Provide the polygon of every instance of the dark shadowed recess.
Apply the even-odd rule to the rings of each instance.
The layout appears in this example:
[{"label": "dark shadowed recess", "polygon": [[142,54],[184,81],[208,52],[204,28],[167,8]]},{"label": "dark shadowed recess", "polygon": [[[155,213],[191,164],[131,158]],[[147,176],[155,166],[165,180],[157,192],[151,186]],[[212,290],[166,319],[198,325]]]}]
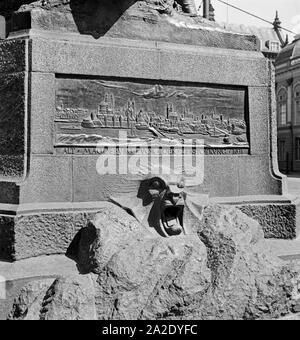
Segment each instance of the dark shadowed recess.
[{"label": "dark shadowed recess", "polygon": [[29,4],[34,2],[37,0],[0,0],[0,15],[5,16],[3,17],[9,18],[12,14],[13,12],[18,10],[21,6],[25,4]]},{"label": "dark shadowed recess", "polygon": [[70,0],[70,7],[72,11],[73,17],[78,29],[81,34],[88,34],[92,35],[96,39],[104,35],[109,31],[111,27],[115,24],[128,8],[138,1],[136,0]]},{"label": "dark shadowed recess", "polygon": [[[120,18],[128,8],[139,0],[70,0],[65,2],[68,9],[68,2],[76,25],[80,34],[90,34],[96,39],[104,35]],[[0,15],[4,16],[9,24],[13,12],[17,11],[23,5],[37,3],[36,7],[40,7],[40,3],[35,0],[0,0]],[[52,5],[45,2],[44,8],[49,10],[52,6],[54,7],[59,3],[63,4],[63,0],[53,0]],[[64,8],[59,6],[56,8]],[[8,26],[9,31],[10,26]]]},{"label": "dark shadowed recess", "polygon": [[37,0],[0,0],[0,15],[6,18],[6,27],[5,31],[7,36],[11,30],[11,17],[13,13],[14,12],[18,10],[21,6],[26,4],[30,4],[36,1]]}]

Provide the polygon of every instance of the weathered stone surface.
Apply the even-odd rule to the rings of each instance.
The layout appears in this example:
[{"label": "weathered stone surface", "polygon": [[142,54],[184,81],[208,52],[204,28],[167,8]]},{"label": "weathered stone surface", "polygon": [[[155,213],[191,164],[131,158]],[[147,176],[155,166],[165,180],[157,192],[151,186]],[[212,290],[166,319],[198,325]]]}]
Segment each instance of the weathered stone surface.
[{"label": "weathered stone surface", "polygon": [[[32,154],[41,155],[51,154],[53,151],[53,122],[55,114],[55,75],[41,72],[31,72],[31,83],[32,89],[40,89],[38,90],[33,90],[31,94],[31,119],[35,122],[31,127],[31,150]],[[43,107],[44,115],[41,115],[41,107]]]},{"label": "weathered stone surface", "polygon": [[139,238],[141,239],[150,234],[144,227],[140,225],[136,219],[128,214],[126,211],[111,203],[103,203],[103,205],[97,214],[93,222],[90,222],[87,227],[82,229],[80,233],[79,251],[77,260],[80,267],[81,271],[86,272],[92,271],[96,273],[100,273],[104,267],[114,254],[123,248],[126,248],[134,239]]},{"label": "weathered stone surface", "polygon": [[[101,222],[101,213],[96,220],[98,233],[90,233],[93,246],[88,241],[89,257],[85,256],[91,268],[98,276],[95,282],[97,311],[99,319],[174,319],[196,318],[205,319],[244,319],[275,318],[288,313],[295,305],[294,300],[299,298],[297,288],[300,281],[299,272],[295,268],[286,266],[268,250],[263,237],[263,232],[259,224],[235,208],[222,206],[207,206],[199,222],[199,215],[194,214],[199,239],[193,235],[165,239],[148,235],[136,236],[131,231],[131,242],[120,242],[120,248],[113,247],[112,251],[103,262],[101,236],[106,228]],[[87,238],[82,239],[81,247],[86,242]],[[93,229],[86,229],[87,234]],[[104,242],[111,242],[107,237]],[[110,228],[114,228],[114,224],[110,224]]]},{"label": "weathered stone surface", "polygon": [[300,319],[300,313],[296,313],[298,314],[291,314],[284,317],[277,319],[283,321],[289,321],[287,320],[294,321],[299,321]]},{"label": "weathered stone surface", "polygon": [[96,316],[95,309],[95,295],[94,290],[90,276],[78,276],[56,279],[45,295],[42,308],[40,312],[40,320],[94,320]]},{"label": "weathered stone surface", "polygon": [[19,203],[24,204],[30,203],[55,202],[72,202],[72,159],[69,157],[58,157],[54,155],[33,155],[32,153],[30,160],[30,171],[28,177],[21,187],[19,198]]},{"label": "weathered stone surface", "polygon": [[[41,72],[90,75],[131,78],[171,80],[212,84],[218,84],[222,78],[222,85],[268,86],[268,76],[265,59],[260,53],[249,51],[236,51],[229,49],[220,49],[180,44],[174,45],[166,43],[143,40],[115,39],[100,39],[97,44],[89,44],[93,41],[85,40],[81,35],[83,42],[79,44],[73,41],[48,40],[36,36],[32,41],[32,67],[34,72]],[[87,61],[84,64],[80,62],[83,58]],[[52,52],[54,48],[57,52],[54,56]]]},{"label": "weathered stone surface", "polygon": [[[36,256],[46,254],[64,254],[77,231],[76,226],[79,223],[81,228],[91,216],[87,214],[78,212],[79,213],[71,213],[51,214],[43,214],[32,216],[24,216],[20,217],[17,225],[18,245],[18,253],[23,256],[28,257]],[[30,251],[30,244],[32,248]]]},{"label": "weathered stone surface", "polygon": [[28,67],[26,54],[27,52],[27,42],[21,40],[19,41],[0,41],[0,94],[2,98],[0,108],[0,119],[1,123],[0,132],[0,180],[17,181],[23,180],[26,175],[27,167],[27,121],[27,90],[28,80],[27,75]]},{"label": "weathered stone surface", "polygon": [[0,247],[0,260],[14,261],[42,255],[60,254],[64,254],[67,250],[71,242],[78,230],[85,226],[88,220],[93,218],[96,212],[85,213],[83,212],[74,212],[70,211],[46,213],[17,214],[17,216],[0,216],[0,236],[1,240]]},{"label": "weathered stone surface", "polygon": [[[203,211],[195,207],[185,213],[191,216],[189,220],[197,229],[197,233],[187,235],[165,238],[148,233],[146,229],[120,208],[107,204],[95,219],[93,225],[89,225],[81,234],[77,256],[78,263],[86,272],[93,271],[88,275],[57,279],[47,291],[37,289],[37,301],[32,297],[25,299],[24,294],[16,300],[12,315],[22,318],[29,314],[31,318],[51,320],[92,319],[110,320],[115,319],[275,319],[298,311],[300,296],[300,270],[293,264],[287,265],[272,254],[265,243],[260,225],[235,208],[215,205],[206,207]],[[43,294],[41,313],[37,312],[40,301]],[[34,306],[27,312],[29,304]]]},{"label": "weathered stone surface", "polygon": [[211,272],[206,266],[207,259],[205,246],[194,236],[179,237],[164,239],[151,236],[138,240],[134,240],[128,247],[117,252],[107,264],[99,275],[95,283],[96,287],[96,304],[98,319],[147,319],[192,318],[197,314],[199,306],[210,285]]},{"label": "weathered stone surface", "polygon": [[[282,195],[283,181],[277,177],[273,176],[273,167],[270,171],[270,167],[273,163],[268,154],[262,155],[252,155],[251,153],[251,157],[243,157],[239,158],[238,168],[239,184],[239,192],[238,196],[251,195],[255,198],[256,195]],[[263,130],[262,128],[261,132],[265,131],[266,134],[268,130]]]},{"label": "weathered stone surface", "polygon": [[34,281],[22,288],[20,294],[15,300],[12,310],[7,319],[18,320],[95,320],[95,296],[91,278],[87,276],[74,275],[69,277]]},{"label": "weathered stone surface", "polygon": [[14,233],[14,220],[12,217],[6,216],[1,216],[0,219],[0,240],[1,238],[0,247],[0,259],[2,260],[11,261],[15,259],[15,255],[14,257],[15,251],[14,246],[15,242]]},{"label": "weathered stone surface", "polygon": [[26,73],[21,73],[6,74],[1,74],[0,79],[0,93],[2,99],[0,109],[0,118],[1,122],[0,133],[0,179],[20,180],[25,176],[26,170],[26,157],[27,139],[26,141],[27,118],[26,77]]},{"label": "weathered stone surface", "polygon": [[12,310],[8,316],[8,319],[13,320],[38,320],[40,317],[40,311],[42,307],[44,297],[49,287],[53,283],[54,279],[47,279],[34,281],[29,283],[22,288],[20,292],[18,297],[15,299]]},{"label": "weathered stone surface", "polygon": [[259,222],[262,227],[264,232],[265,238],[286,239],[294,239],[296,236],[296,230],[295,226],[297,225],[296,220],[296,206],[293,204],[279,204],[274,205],[270,204],[262,205],[245,205],[238,207],[242,212]]},{"label": "weathered stone surface", "polygon": [[[40,281],[44,281],[44,279],[51,278],[51,281],[47,287],[47,290],[54,279],[62,275],[65,276],[75,275],[79,273],[75,262],[63,255],[54,255],[52,256],[46,256],[36,257],[12,263],[0,261],[0,320],[4,320],[7,319],[8,313],[12,311],[12,307],[16,296],[20,295],[21,289],[31,282],[39,280]],[[5,291],[1,290],[1,275],[5,277]]]},{"label": "weathered stone surface", "polygon": [[63,253],[70,243],[75,234],[74,225],[74,215],[71,213],[67,213],[63,214],[58,214],[52,215],[48,214],[44,214],[28,216],[19,216],[16,222],[15,229],[15,250],[18,254],[21,252],[26,257],[37,256],[45,254],[54,254]]},{"label": "weathered stone surface", "polygon": [[[254,114],[252,113],[261,112],[267,112],[271,109],[269,92],[271,88],[265,87],[266,88],[256,87],[249,87],[248,89],[250,97],[254,99],[249,102],[249,110],[252,114],[249,114],[249,121],[250,133],[252,137],[251,154],[256,155],[264,155],[269,153],[270,147],[270,138],[266,131],[268,131],[270,124],[271,116],[263,120],[259,119],[259,115]],[[264,70],[267,71],[267,69]]]},{"label": "weathered stone surface", "polygon": [[7,204],[18,204],[19,202],[19,198],[20,188],[16,183],[10,182],[0,182],[0,203]]},{"label": "weathered stone surface", "polygon": [[[93,220],[96,212],[106,210],[102,207],[107,207],[108,203],[100,202],[95,205],[90,213],[75,211],[68,207],[64,207],[64,204],[60,204],[58,211],[53,211],[50,207],[46,212],[32,211],[25,214],[1,210],[4,215],[0,217],[0,235],[1,239],[0,248],[0,259],[10,261],[23,259],[35,256],[57,254],[64,254],[69,247],[70,243],[76,234],[82,227],[86,225],[89,219]],[[280,220],[283,220],[278,213],[286,206],[287,210],[283,210],[284,217],[289,210],[289,205],[279,206],[272,206],[270,211],[267,204],[257,205],[249,204],[253,209],[247,209],[246,213],[251,217],[258,220],[262,219],[262,226],[266,237],[291,239],[295,233],[295,229],[291,222],[292,214],[286,228],[283,223],[281,228],[277,228],[276,223],[272,223],[266,218],[270,216],[273,218],[277,216]],[[116,219],[110,216],[102,218],[106,221],[111,221],[107,226],[108,230],[105,239],[109,245],[104,252],[109,251],[113,238],[108,237],[115,231],[109,230],[108,226],[114,223]],[[136,232],[140,227],[136,225],[135,219],[125,213],[125,218],[121,209],[121,221],[131,219],[132,229]],[[100,232],[94,224],[89,224],[89,231],[94,230],[94,236]],[[133,233],[124,231],[119,235],[126,235],[124,242]],[[15,184],[0,185],[4,189],[14,188]],[[86,204],[82,206],[83,211],[91,209]],[[113,205],[107,210],[115,213],[115,208]],[[120,225],[120,231],[123,227],[124,223]],[[0,190],[0,198],[3,193]],[[115,248],[117,243],[113,243]],[[76,204],[80,207],[79,203]]]},{"label": "weathered stone surface", "polygon": [[[0,68],[0,74],[7,73],[16,73],[23,72],[28,70],[27,58],[28,46],[28,41],[19,39],[21,40],[6,40],[0,41],[0,61],[1,59]],[[2,91],[2,85],[1,88]]]},{"label": "weathered stone surface", "polygon": [[215,317],[229,319],[251,319],[277,317],[288,313],[292,306],[292,296],[298,298],[297,294],[293,294],[294,289],[299,286],[300,272],[295,268],[287,266],[270,252],[263,237],[263,233],[259,224],[242,213],[234,207],[209,206],[204,211],[202,220],[197,233],[199,237],[206,246],[208,254],[208,266],[212,272],[212,297],[208,302]]}]

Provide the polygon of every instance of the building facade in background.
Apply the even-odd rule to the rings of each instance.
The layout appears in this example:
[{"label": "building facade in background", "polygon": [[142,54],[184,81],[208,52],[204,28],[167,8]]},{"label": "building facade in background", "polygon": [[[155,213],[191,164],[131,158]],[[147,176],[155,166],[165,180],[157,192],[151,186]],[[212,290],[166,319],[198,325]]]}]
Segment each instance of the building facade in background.
[{"label": "building facade in background", "polygon": [[293,42],[284,48],[279,54],[276,60],[276,83],[277,105],[278,140],[278,155],[279,167],[281,171],[286,173],[292,171],[300,171],[300,35],[298,35]]},{"label": "building facade in background", "polygon": [[276,32],[273,27],[264,27],[248,26],[240,24],[221,24],[221,26],[230,31],[245,34],[255,35],[259,39],[260,47],[261,52],[263,53],[265,57],[275,62],[275,60],[282,48],[282,44]]}]

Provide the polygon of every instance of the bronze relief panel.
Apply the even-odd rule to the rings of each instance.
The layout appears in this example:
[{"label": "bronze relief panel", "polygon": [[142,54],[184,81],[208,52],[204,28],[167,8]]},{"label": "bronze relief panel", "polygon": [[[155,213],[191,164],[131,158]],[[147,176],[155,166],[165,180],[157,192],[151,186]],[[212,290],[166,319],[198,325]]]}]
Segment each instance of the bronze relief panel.
[{"label": "bronze relief panel", "polygon": [[248,153],[249,147],[247,116],[247,88],[226,87],[187,83],[142,81],[113,79],[65,78],[57,77],[56,98],[55,135],[54,147],[58,150],[63,148],[85,150],[96,147],[98,143],[109,141],[120,142],[120,132],[130,141],[165,141],[202,140],[207,154]]}]

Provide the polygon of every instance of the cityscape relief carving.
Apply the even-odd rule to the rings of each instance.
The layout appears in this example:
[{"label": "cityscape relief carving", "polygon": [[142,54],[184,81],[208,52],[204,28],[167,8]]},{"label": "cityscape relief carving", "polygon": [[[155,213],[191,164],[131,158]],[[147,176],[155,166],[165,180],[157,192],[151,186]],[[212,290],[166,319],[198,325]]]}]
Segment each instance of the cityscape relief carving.
[{"label": "cityscape relief carving", "polygon": [[245,89],[238,89],[178,84],[126,81],[122,81],[91,79],[63,79],[57,78],[56,115],[55,119],[56,129],[55,147],[74,147],[95,146],[102,141],[119,141],[119,135],[120,131],[126,132],[128,140],[141,141],[159,140],[157,141],[194,139],[203,140],[206,148],[248,148],[249,144],[245,116]]}]

